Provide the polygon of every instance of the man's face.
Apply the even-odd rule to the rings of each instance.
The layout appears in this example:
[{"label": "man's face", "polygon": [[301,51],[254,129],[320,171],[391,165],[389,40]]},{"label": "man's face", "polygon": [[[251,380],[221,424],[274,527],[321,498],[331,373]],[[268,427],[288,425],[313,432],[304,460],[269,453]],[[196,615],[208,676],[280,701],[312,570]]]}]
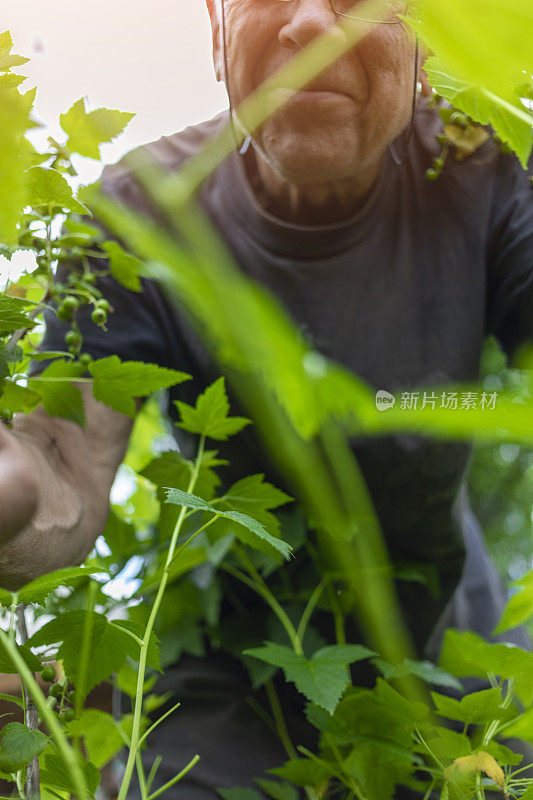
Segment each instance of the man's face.
[{"label": "man's face", "polygon": [[[327,183],[348,180],[372,168],[378,163],[386,148],[407,125],[410,117],[414,76],[414,44],[403,24],[376,24],[356,47],[336,61],[303,91],[296,94],[266,121],[255,137],[270,166],[284,178],[294,184]],[[225,9],[228,88],[235,108],[269,77],[320,34],[332,28],[339,20],[328,0],[223,0]],[[220,74],[224,76],[216,16],[211,14],[215,27],[215,60]],[[397,2],[395,9],[402,12],[405,4]]]}]

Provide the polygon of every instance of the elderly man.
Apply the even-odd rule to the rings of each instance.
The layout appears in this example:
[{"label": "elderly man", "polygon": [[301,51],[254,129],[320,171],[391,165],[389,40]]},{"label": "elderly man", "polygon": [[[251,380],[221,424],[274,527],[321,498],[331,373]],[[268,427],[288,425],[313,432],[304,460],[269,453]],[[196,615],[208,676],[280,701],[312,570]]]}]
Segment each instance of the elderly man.
[{"label": "elderly man", "polygon": [[[405,9],[397,3],[383,19],[367,22],[368,32],[360,43],[293,96],[206,180],[198,198],[242,270],[275,293],[319,351],[345,365],[379,390],[476,380],[484,336],[494,334],[510,357],[520,343],[533,339],[533,203],[527,177],[514,158],[501,155],[490,141],[462,164],[450,157],[436,182],[425,177],[440,152],[441,119],[421,97],[414,102],[418,68],[416,44],[397,13]],[[420,652],[436,657],[441,629],[450,624],[490,635],[504,603],[504,593],[484,548],[480,529],[469,507],[465,480],[470,446],[397,435],[353,444],[394,560],[416,560],[436,565],[442,590],[438,600],[413,583],[400,588],[404,611]],[[109,490],[127,444],[132,423],[86,394],[88,429],[48,417],[42,409],[15,423],[13,433],[1,431],[1,573],[5,585],[16,585],[41,572],[78,562],[90,551],[106,520]],[[247,679],[231,656],[219,652],[202,659],[187,657],[165,675],[161,688],[171,688],[183,702],[177,717],[158,728],[144,757],[148,763],[161,752],[160,783],[177,773],[195,752],[201,753],[201,763],[166,797],[184,800],[215,800],[215,786],[250,785],[253,778],[286,758],[280,743],[244,699],[251,690]],[[353,13],[351,0],[223,0],[221,7],[208,0],[217,77],[225,81],[232,109],[325,30],[343,36],[335,22]],[[140,359],[191,372],[196,382],[179,388],[179,397],[189,399],[218,373],[184,316],[171,307],[157,285],[146,279],[140,296],[105,278],[100,287],[114,307],[107,334],[91,324],[83,309],[78,316],[86,351],[98,358],[116,352],[122,359]],[[224,115],[146,146],[146,151],[169,171],[178,168],[228,121]],[[105,169],[103,187],[111,195],[149,212],[140,187],[124,165]],[[306,724],[297,694],[283,688],[289,730],[297,743],[315,746],[315,734]],[[231,463],[243,474],[271,469],[258,455],[253,434],[244,433]],[[50,316],[45,348],[61,349],[66,327]],[[324,634],[333,639],[332,623],[325,622]]]}]

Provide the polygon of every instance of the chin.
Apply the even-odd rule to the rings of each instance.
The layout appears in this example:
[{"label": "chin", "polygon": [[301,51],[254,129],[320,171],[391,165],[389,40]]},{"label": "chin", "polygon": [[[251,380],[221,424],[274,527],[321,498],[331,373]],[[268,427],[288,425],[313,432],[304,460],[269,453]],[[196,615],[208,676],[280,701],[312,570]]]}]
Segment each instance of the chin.
[{"label": "chin", "polygon": [[297,185],[309,185],[342,181],[353,176],[361,162],[359,155],[361,149],[356,135],[339,135],[339,131],[329,130],[300,130],[291,132],[271,130],[267,127],[262,132],[261,145],[271,165],[282,178]]}]

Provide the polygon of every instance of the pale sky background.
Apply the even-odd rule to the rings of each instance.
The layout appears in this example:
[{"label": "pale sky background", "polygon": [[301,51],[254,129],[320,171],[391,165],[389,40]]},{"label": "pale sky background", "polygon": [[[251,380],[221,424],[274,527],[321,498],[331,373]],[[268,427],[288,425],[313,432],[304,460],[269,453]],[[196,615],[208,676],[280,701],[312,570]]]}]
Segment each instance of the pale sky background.
[{"label": "pale sky background", "polygon": [[187,125],[209,118],[226,106],[225,90],[215,80],[212,68],[210,31],[207,11],[202,0],[152,0],[148,2],[116,0],[12,0],[3,4],[0,30],[10,29],[15,43],[14,52],[31,58],[31,62],[19,71],[30,76],[22,88],[38,86],[36,114],[41,121],[54,128],[60,114],[82,96],[88,95],[90,109],[103,106],[137,113],[126,132],[116,143],[103,147],[104,161],[114,161],[125,151],[137,145],[180,130]]},{"label": "pale sky background", "polygon": [[[38,86],[34,117],[48,127],[30,136],[35,143],[44,143],[50,133],[62,143],[66,138],[58,124],[59,116],[81,97],[87,96],[89,110],[102,106],[137,113],[124,132],[114,143],[101,147],[104,163],[114,162],[127,150],[211,117],[228,106],[225,90],[215,79],[212,64],[209,18],[203,0],[152,0],[148,2],[116,0],[11,0],[3,4],[0,31],[10,30],[14,41],[13,52],[31,59],[29,63],[15,71],[29,76],[20,89],[25,90]],[[0,287],[7,279],[15,280],[29,265],[28,255],[18,251],[9,262],[0,257]],[[97,162],[77,157],[74,162],[84,182],[96,179],[102,169]]]}]

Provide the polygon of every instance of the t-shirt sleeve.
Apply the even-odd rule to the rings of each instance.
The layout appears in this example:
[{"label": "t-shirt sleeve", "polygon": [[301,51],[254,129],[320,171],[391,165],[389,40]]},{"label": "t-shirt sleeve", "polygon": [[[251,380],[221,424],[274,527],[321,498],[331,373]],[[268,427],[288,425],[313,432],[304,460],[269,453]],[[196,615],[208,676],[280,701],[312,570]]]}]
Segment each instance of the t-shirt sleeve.
[{"label": "t-shirt sleeve", "polygon": [[529,179],[533,172],[533,158],[530,162],[528,172],[524,171],[514,157],[504,157],[499,160],[494,191],[491,226],[488,244],[487,305],[486,332],[495,336],[508,356],[512,365],[514,356],[523,345],[533,345],[533,188]]}]

